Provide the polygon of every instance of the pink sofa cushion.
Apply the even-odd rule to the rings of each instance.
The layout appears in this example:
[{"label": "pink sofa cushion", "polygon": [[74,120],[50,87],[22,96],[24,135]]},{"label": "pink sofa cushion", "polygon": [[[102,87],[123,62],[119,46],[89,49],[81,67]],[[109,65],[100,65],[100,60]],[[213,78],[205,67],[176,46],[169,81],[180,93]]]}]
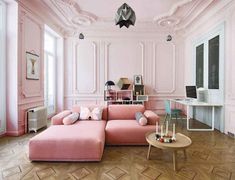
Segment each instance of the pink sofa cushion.
[{"label": "pink sofa cushion", "polygon": [[135,120],[124,120],[126,121],[120,120],[110,120],[112,121],[108,121],[106,127],[106,144],[115,145],[140,145],[147,144],[145,137],[145,134],[150,131],[155,131],[156,127],[155,125],[151,125],[143,126],[139,125],[137,121]]},{"label": "pink sofa cushion", "polygon": [[109,105],[108,108],[108,119],[111,120],[120,120],[135,119],[135,114],[136,112],[140,112],[143,113],[145,109],[143,105]]},{"label": "pink sofa cushion", "polygon": [[70,110],[65,110],[61,112],[51,118],[51,124],[54,125],[62,125],[63,124],[63,120],[64,118],[72,113]]},{"label": "pink sofa cushion", "polygon": [[63,124],[66,125],[70,125],[76,122],[79,118],[79,113],[75,113],[77,112],[73,113],[67,116],[63,119]]},{"label": "pink sofa cushion", "polygon": [[106,121],[79,121],[74,124],[69,126],[64,126],[58,125],[52,126],[47,129],[46,130],[30,139],[29,144],[29,159],[37,161],[37,160],[42,161],[97,161],[101,160],[103,152],[105,140],[105,132],[104,132]]},{"label": "pink sofa cushion", "polygon": [[146,110],[144,113],[145,117],[147,118],[148,124],[149,125],[156,125],[156,122],[158,122],[159,124],[160,118],[157,114],[150,110]]},{"label": "pink sofa cushion", "polygon": [[[91,105],[86,106],[90,108],[90,109],[94,109],[95,107],[99,107],[103,108],[102,116],[102,120],[107,120],[107,115],[108,111],[107,113],[107,107],[105,106]],[[80,107],[82,107],[78,105],[74,105],[72,108],[72,112],[76,112],[80,113]]]}]

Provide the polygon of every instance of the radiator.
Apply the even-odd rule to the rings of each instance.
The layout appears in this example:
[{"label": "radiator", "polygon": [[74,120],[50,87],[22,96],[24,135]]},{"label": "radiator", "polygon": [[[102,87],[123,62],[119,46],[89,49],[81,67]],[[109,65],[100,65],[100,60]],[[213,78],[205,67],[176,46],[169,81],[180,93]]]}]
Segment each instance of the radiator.
[{"label": "radiator", "polygon": [[27,111],[28,127],[28,132],[32,131],[37,132],[37,130],[43,127],[47,126],[47,108],[42,106],[43,107],[38,107],[30,109]]}]

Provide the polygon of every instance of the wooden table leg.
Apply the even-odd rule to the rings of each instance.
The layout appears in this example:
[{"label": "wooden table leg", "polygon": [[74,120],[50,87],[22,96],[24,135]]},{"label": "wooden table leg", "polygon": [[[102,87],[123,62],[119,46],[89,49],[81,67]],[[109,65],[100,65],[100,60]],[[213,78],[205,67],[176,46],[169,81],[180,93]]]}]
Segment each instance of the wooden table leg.
[{"label": "wooden table leg", "polygon": [[174,150],[173,153],[173,168],[175,172],[177,169],[177,162],[176,158],[177,154],[177,151]]},{"label": "wooden table leg", "polygon": [[149,160],[151,149],[151,144],[149,144],[149,145],[147,156],[148,161]]},{"label": "wooden table leg", "polygon": [[182,150],[184,151],[184,156],[186,160],[187,158],[186,149]]}]

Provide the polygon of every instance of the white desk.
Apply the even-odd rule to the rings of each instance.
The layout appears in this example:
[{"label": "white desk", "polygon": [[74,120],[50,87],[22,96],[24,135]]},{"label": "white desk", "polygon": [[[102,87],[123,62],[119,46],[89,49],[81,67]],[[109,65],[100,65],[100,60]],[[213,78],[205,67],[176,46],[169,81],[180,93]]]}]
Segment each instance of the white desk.
[{"label": "white desk", "polygon": [[[186,106],[187,108],[187,130],[194,131],[212,131],[214,130],[215,114],[215,107],[221,107],[224,105],[220,104],[214,103],[198,102],[197,100],[185,99],[169,99],[171,104],[172,102],[177,103],[178,103]],[[192,107],[212,107],[212,121],[211,125],[212,123],[211,129],[193,129],[189,127],[189,119],[190,121],[189,108]]]}]

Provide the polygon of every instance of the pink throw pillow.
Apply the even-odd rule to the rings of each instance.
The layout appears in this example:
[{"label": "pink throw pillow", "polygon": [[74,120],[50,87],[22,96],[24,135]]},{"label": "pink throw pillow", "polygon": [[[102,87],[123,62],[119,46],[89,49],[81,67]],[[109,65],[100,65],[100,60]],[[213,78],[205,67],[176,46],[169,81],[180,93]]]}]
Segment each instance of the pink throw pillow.
[{"label": "pink throw pillow", "polygon": [[146,110],[144,113],[145,117],[147,118],[148,124],[149,125],[155,125],[157,124],[155,123],[160,121],[160,118],[157,114],[150,110]]},{"label": "pink throw pillow", "polygon": [[70,125],[77,121],[79,117],[79,114],[77,113],[73,113],[67,116],[63,119],[63,124],[66,125]]}]

